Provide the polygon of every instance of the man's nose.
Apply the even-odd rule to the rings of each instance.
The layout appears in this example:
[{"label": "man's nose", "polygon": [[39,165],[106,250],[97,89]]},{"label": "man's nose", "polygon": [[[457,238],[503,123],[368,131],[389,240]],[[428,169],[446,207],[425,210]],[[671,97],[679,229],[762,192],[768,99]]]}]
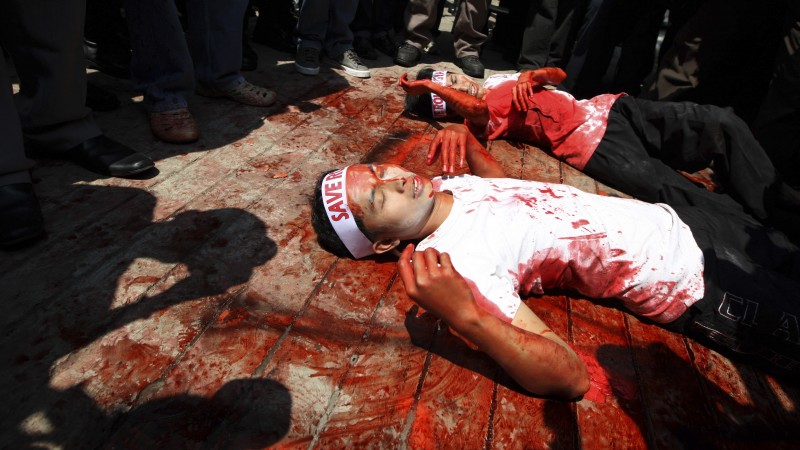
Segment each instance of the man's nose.
[{"label": "man's nose", "polygon": [[406,179],[402,177],[397,177],[389,179],[383,180],[379,180],[379,183],[383,184],[398,191],[402,192],[404,188],[405,182],[406,184]]}]

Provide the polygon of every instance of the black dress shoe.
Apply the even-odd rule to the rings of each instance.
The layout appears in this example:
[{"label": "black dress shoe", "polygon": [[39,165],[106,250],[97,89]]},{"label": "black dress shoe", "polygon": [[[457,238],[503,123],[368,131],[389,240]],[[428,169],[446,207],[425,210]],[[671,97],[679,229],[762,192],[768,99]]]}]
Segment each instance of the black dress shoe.
[{"label": "black dress shoe", "polygon": [[43,234],[43,220],[39,204],[32,187],[31,183],[18,183],[0,186],[0,247],[6,248],[19,246],[32,241]]},{"label": "black dress shoe", "polygon": [[99,71],[118,78],[126,79],[130,78],[130,66],[131,54],[130,49],[117,44],[100,46],[96,43],[83,38],[83,53],[89,67],[93,68]]},{"label": "black dress shoe", "polygon": [[456,65],[461,68],[465,74],[471,77],[478,78],[484,78],[484,67],[480,60],[478,56],[474,55],[470,55],[457,59]]},{"label": "black dress shoe", "polygon": [[405,67],[410,67],[414,66],[421,60],[422,56],[421,51],[414,46],[407,43],[403,43],[399,48],[394,59],[395,64]]},{"label": "black dress shoe", "polygon": [[125,177],[140,173],[155,167],[154,162],[148,157],[126,146],[103,135],[89,139],[69,150],[64,154],[66,158],[87,169],[96,173],[118,177]]}]

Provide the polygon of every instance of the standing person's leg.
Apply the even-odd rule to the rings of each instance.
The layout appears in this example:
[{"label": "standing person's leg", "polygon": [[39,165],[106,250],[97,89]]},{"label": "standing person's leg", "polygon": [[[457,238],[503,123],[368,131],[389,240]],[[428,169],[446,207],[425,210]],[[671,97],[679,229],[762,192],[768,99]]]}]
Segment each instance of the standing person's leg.
[{"label": "standing person's leg", "polygon": [[4,7],[0,29],[3,44],[13,60],[20,80],[20,92],[14,97],[24,136],[29,142],[55,152],[63,152],[87,140],[102,134],[85,105],[86,93],[86,71],[82,47],[82,38],[84,26],[85,0],[54,2],[44,5],[23,0],[15,0],[10,7]]},{"label": "standing person's leg", "polygon": [[188,25],[187,36],[188,45],[195,70],[195,77],[200,87],[214,91],[223,92],[231,90],[245,81],[240,71],[242,59],[242,40],[243,24],[242,19],[248,4],[248,0],[192,0],[187,3],[187,21]]},{"label": "standing person's leg", "polygon": [[131,64],[131,77],[135,88],[142,91],[144,95],[143,105],[148,114],[150,128],[153,134],[162,141],[173,143],[186,143],[196,141],[199,137],[199,129],[194,119],[189,112],[186,98],[194,89],[195,84],[193,67],[189,50],[179,18],[177,7],[173,1],[143,0],[125,0],[126,17],[130,31],[133,52]]},{"label": "standing person's leg", "polygon": [[355,16],[358,5],[358,0],[331,0],[328,27],[324,47],[327,54],[334,64],[345,71],[349,75],[361,78],[369,78],[371,73],[368,67],[363,64],[353,48],[353,34],[350,28],[350,24]]},{"label": "standing person's leg", "polygon": [[453,31],[454,45],[456,63],[469,77],[484,78],[484,67],[479,58],[481,48],[488,38],[483,31],[488,18],[488,0],[463,0]]},{"label": "standing person's leg", "polygon": [[319,73],[319,56],[323,48],[323,44],[326,40],[329,18],[330,0],[304,0],[300,8],[297,24],[297,53],[295,61],[295,69],[300,73],[306,75],[315,75]]},{"label": "standing person's leg", "polygon": [[551,41],[547,66],[564,68],[568,63],[572,53],[572,49],[580,22],[578,4],[578,0],[559,0],[556,21],[556,27]]},{"label": "standing person's leg", "polygon": [[14,61],[20,81],[20,91],[15,98],[24,137],[28,142],[45,150],[56,153],[95,173],[114,176],[129,176],[152,168],[154,164],[149,158],[120,143],[107,138],[93,120],[90,110],[85,106],[87,83],[82,43],[84,24],[85,0],[33,2],[25,0],[11,0],[3,3],[0,26],[1,40]]},{"label": "standing person's leg", "polygon": [[397,8],[396,6],[398,2],[395,0],[373,0],[373,7],[372,11],[373,17],[372,43],[373,47],[390,57],[395,58],[398,46],[393,37],[394,21],[394,13]]},{"label": "standing person's leg", "polygon": [[15,183],[31,183],[31,179],[28,171],[34,166],[34,162],[26,157],[24,147],[20,121],[14,104],[11,83],[8,76],[8,69],[5,62],[5,58],[2,51],[0,51],[0,139],[3,143],[0,147],[0,186]]},{"label": "standing person's leg", "polygon": [[33,188],[29,171],[35,163],[25,157],[20,121],[13,103],[12,91],[4,56],[0,50],[0,140],[4,143],[0,148],[0,247],[6,247],[20,244],[34,239],[43,233],[43,218]]},{"label": "standing person's leg", "polygon": [[601,0],[590,4],[589,13],[594,15],[588,22],[592,25],[588,27],[589,35],[584,36],[583,44],[585,49],[579,71],[570,70],[564,88],[570,91],[576,98],[588,98],[607,91],[603,85],[605,75],[608,70],[616,46],[621,40],[629,24],[625,23],[627,10],[630,0]]},{"label": "standing person's leg", "polygon": [[248,0],[227,1],[223,0],[195,0],[188,5],[188,41],[197,79],[198,94],[210,97],[225,97],[240,103],[255,106],[271,106],[277,98],[275,92],[247,82],[241,74],[243,25],[242,18],[248,6]]},{"label": "standing person's leg", "polygon": [[575,32],[574,41],[571,47],[571,52],[569,61],[564,69],[567,74],[567,78],[559,85],[559,89],[573,93],[578,77],[582,71],[594,38],[595,34],[601,32],[604,25],[602,21],[601,8],[605,0],[577,0],[577,4],[575,12],[578,23],[578,28]]},{"label": "standing person's leg", "polygon": [[662,22],[664,18],[666,7],[662,2],[653,1],[651,2],[636,2],[628,6],[628,17],[625,22],[629,28],[621,43],[621,52],[613,73],[613,77],[609,88],[610,92],[622,92],[636,96],[640,91],[645,77],[652,71],[655,59],[655,49]]},{"label": "standing person's leg", "polygon": [[787,2],[787,17],[782,40],[781,40],[771,83],[752,125],[754,134],[781,173],[791,185],[800,188],[800,17],[800,2]]},{"label": "standing person's leg", "polygon": [[352,33],[352,46],[360,58],[371,60],[376,60],[378,56],[376,51],[372,44],[372,38],[375,20],[374,13],[376,0],[358,0],[355,15],[349,26]]},{"label": "standing person's leg", "polygon": [[334,58],[340,55],[344,52],[353,48],[353,34],[350,28],[350,24],[354,19],[358,6],[359,0],[330,0],[329,19],[326,37],[324,43],[324,49],[329,56]]},{"label": "standing person's leg", "polygon": [[559,0],[542,0],[529,6],[526,18],[526,26],[523,31],[520,52],[517,64],[519,70],[529,70],[547,67],[551,45],[551,41],[556,30],[556,22],[559,4]]},{"label": "standing person's leg", "polygon": [[149,112],[160,112],[187,108],[186,96],[194,90],[194,72],[189,50],[174,2],[153,0],[125,0],[126,17],[132,38],[133,53],[131,67],[132,80],[135,88],[144,92],[144,107]]},{"label": "standing person's leg", "polygon": [[753,363],[781,373],[800,374],[800,250],[779,233],[766,228],[746,214],[733,214],[724,209],[716,210],[677,207],[677,211],[682,220],[689,226],[704,255],[704,276],[706,289],[703,299],[696,303],[677,322],[666,327],[685,334],[723,353],[732,353]]},{"label": "standing person's leg", "polygon": [[437,18],[437,3],[444,0],[409,0],[404,14],[405,32],[405,41],[399,48],[396,56],[394,62],[399,65],[405,67],[411,67],[417,64],[421,59],[423,50],[433,39],[432,31]]}]

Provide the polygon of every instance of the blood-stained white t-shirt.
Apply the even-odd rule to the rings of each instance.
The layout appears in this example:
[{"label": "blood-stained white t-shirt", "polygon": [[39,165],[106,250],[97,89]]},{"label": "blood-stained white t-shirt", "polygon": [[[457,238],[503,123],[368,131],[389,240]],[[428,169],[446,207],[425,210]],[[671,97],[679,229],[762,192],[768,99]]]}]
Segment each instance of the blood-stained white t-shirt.
[{"label": "blood-stained white t-shirt", "polygon": [[449,253],[454,266],[470,285],[477,302],[486,310],[510,322],[515,315],[520,303],[520,295],[541,294],[546,289],[568,289],[592,298],[618,298],[632,312],[660,323],[673,322],[704,294],[702,253],[688,228],[668,205],[590,194],[566,185],[511,179],[488,179],[467,175],[455,177],[434,178],[434,190],[452,192],[454,199],[452,210],[440,227],[416,246],[420,251],[430,247]]}]

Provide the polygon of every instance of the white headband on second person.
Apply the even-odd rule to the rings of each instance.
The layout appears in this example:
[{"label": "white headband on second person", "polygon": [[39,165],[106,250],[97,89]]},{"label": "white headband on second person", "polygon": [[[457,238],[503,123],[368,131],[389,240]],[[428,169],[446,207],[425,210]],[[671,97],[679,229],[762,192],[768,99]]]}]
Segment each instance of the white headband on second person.
[{"label": "white headband on second person", "polygon": [[[447,116],[446,108],[446,104],[445,100],[438,95],[432,92],[431,94],[432,106],[432,113],[434,118],[441,118]],[[434,71],[431,79],[435,83],[444,86],[446,85],[446,79],[447,71]]]},{"label": "white headband on second person", "polygon": [[328,218],[336,233],[353,256],[357,259],[374,253],[372,243],[362,232],[357,225],[352,211],[348,206],[346,183],[346,176],[348,167],[331,172],[325,176],[320,188]]}]

